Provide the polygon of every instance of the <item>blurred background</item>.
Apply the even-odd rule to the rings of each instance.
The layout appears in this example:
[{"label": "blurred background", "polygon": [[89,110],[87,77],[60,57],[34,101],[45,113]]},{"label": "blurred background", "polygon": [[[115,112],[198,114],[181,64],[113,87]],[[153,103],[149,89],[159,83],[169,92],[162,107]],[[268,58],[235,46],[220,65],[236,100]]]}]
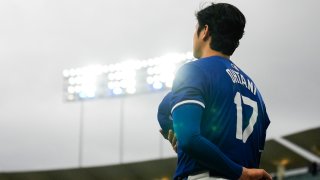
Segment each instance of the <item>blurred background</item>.
[{"label": "blurred background", "polygon": [[[0,179],[138,179],[171,179],[175,168],[176,156],[169,143],[161,137],[156,117],[158,105],[170,88],[171,75],[165,76],[165,68],[155,68],[163,62],[162,67],[171,67],[172,72],[185,62],[192,60],[192,41],[196,23],[195,12],[208,4],[209,1],[164,0],[160,1],[146,0],[119,1],[89,0],[1,0],[0,5],[0,174]],[[229,0],[213,2],[226,2],[235,5],[243,12],[247,19],[245,34],[231,60],[251,76],[259,88],[264,98],[271,121],[268,131],[266,147],[262,160],[262,166],[278,179],[319,179],[320,147],[320,96],[319,61],[320,41],[319,0],[300,1],[296,0],[244,1]],[[116,72],[132,72],[132,67],[136,73],[117,77]],[[107,89],[104,93],[100,91],[103,86]],[[121,80],[126,80],[127,84],[121,84]]]}]

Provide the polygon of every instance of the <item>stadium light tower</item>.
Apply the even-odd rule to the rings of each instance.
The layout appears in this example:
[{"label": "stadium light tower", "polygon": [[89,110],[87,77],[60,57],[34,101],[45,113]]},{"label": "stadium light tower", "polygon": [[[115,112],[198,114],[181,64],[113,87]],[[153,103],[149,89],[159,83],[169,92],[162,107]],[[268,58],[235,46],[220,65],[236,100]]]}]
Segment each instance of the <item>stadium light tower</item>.
[{"label": "stadium light tower", "polygon": [[103,98],[136,94],[154,92],[171,88],[175,72],[182,64],[196,60],[193,58],[192,51],[187,53],[173,53],[158,57],[145,60],[130,60],[119,63],[106,65],[94,65],[86,67],[78,68],[65,69],[62,73],[64,80],[63,88],[64,90],[64,99],[71,102],[74,101]]}]

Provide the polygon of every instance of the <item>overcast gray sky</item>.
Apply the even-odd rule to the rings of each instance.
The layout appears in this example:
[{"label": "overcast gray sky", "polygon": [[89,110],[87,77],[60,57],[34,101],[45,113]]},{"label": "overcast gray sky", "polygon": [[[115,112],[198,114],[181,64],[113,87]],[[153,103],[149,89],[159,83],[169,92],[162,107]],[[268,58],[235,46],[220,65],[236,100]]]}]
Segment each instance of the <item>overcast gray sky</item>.
[{"label": "overcast gray sky", "polygon": [[[129,58],[144,59],[156,57],[171,52],[185,53],[192,50],[192,39],[196,21],[194,15],[204,1],[166,0],[159,1],[145,0],[119,1],[86,0],[2,0],[0,4],[0,81],[1,85],[0,110],[0,171],[6,171],[74,167],[78,166],[78,139],[80,112],[80,103],[63,103],[62,86],[62,69],[80,67],[93,64],[109,64],[125,60]],[[245,14],[247,21],[244,37],[232,60],[252,77],[262,93],[272,122],[267,138],[276,137],[319,126],[320,81],[318,77],[320,43],[320,13],[318,9],[320,2],[316,0],[301,1],[295,0],[270,1],[236,0],[230,2],[238,7]],[[83,165],[89,166],[119,163],[118,121],[120,117],[120,99],[90,101],[84,104],[84,115],[85,125]],[[125,99],[125,115],[124,162],[158,158],[159,154],[160,140],[155,117],[157,105],[165,93],[136,96]],[[164,156],[172,156],[171,148],[163,141]],[[144,144],[148,144],[150,148],[140,150]],[[144,142],[140,141],[143,136]]]}]

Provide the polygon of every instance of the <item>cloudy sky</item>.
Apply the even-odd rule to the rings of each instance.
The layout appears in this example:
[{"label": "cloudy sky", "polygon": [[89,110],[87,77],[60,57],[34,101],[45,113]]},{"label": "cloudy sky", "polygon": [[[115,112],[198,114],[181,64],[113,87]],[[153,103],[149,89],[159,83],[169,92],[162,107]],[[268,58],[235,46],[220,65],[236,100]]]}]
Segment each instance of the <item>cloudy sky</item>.
[{"label": "cloudy sky", "polygon": [[[0,171],[11,171],[75,167],[79,166],[79,119],[84,118],[84,133],[81,166],[90,166],[120,163],[119,126],[119,119],[124,118],[123,162],[136,161],[174,155],[166,142],[162,142],[157,132],[158,128],[155,117],[157,105],[165,93],[143,95],[121,99],[101,100],[81,103],[67,103],[63,101],[62,80],[62,69],[80,67],[95,64],[108,64],[123,61],[127,59],[144,59],[156,57],[172,52],[184,53],[192,50],[192,39],[196,21],[194,15],[195,11],[202,7],[204,1],[166,0],[159,1],[147,0],[118,1],[90,0],[2,0],[0,4],[0,123]],[[320,42],[319,0],[304,1],[288,0],[255,1],[251,0],[235,1],[225,1],[236,5],[245,14],[247,21],[244,37],[232,60],[252,77],[263,94],[272,123],[268,133],[268,139],[319,126],[320,81],[318,77]]]}]

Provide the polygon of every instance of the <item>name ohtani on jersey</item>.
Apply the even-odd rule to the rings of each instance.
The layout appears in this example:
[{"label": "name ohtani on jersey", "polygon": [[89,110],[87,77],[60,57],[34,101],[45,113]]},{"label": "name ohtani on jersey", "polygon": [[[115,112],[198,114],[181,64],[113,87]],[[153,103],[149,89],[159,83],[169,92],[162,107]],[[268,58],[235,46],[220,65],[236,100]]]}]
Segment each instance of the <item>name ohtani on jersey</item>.
[{"label": "name ohtani on jersey", "polygon": [[237,83],[242,85],[246,87],[248,89],[255,95],[256,95],[256,91],[257,89],[253,82],[246,78],[240,73],[239,72],[232,69],[226,69],[227,74],[229,75],[233,83]]}]

